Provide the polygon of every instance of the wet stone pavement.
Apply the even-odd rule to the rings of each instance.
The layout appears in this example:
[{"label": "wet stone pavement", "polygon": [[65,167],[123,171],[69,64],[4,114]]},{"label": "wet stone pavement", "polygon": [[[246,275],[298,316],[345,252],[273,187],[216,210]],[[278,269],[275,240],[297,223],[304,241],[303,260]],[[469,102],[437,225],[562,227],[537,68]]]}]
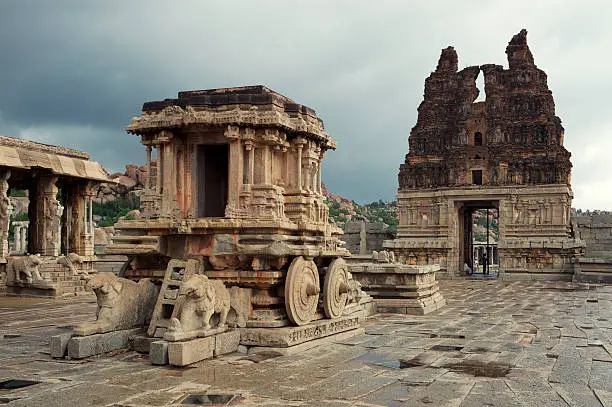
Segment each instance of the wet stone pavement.
[{"label": "wet stone pavement", "polygon": [[0,298],[0,403],[12,406],[171,406],[221,405],[244,406],[547,406],[612,406],[612,286],[583,285],[561,282],[505,282],[486,280],[447,280],[440,283],[448,303],[446,307],[426,316],[378,315],[369,319],[363,335],[328,343],[297,355],[281,356],[272,352],[254,357],[237,354],[198,363],[186,368],[153,367],[145,355],[124,351],[84,360],[52,360],[49,355],[49,336],[70,330],[71,325],[93,318],[95,310],[94,298],[48,301]]}]

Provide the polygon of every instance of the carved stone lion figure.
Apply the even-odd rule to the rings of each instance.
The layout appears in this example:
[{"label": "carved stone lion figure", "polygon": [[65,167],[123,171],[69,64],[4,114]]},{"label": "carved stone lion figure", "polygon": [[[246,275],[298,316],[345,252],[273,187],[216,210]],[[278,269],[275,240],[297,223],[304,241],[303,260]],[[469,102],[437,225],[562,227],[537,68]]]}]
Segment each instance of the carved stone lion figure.
[{"label": "carved stone lion figure", "polygon": [[142,279],[137,283],[133,281],[118,277],[114,273],[106,272],[100,272],[87,281],[87,288],[93,290],[96,295],[98,305],[95,322],[83,324],[74,328],[74,333],[81,336],[127,329],[145,325],[150,319],[159,291],[158,287],[148,279]]},{"label": "carved stone lion figure", "polygon": [[14,257],[9,260],[7,270],[7,282],[18,281],[24,281],[30,283],[37,281],[44,280],[38,269],[39,265],[42,264],[42,259],[37,255],[30,255],[25,257]]},{"label": "carved stone lion figure", "polygon": [[86,277],[90,276],[89,275],[88,271],[84,269],[78,268],[80,266],[84,263],[85,259],[77,254],[70,252],[67,256],[63,256],[58,259],[57,262],[68,267],[74,276],[81,274]]},{"label": "carved stone lion figure", "polygon": [[226,321],[230,308],[230,295],[229,291],[225,286],[222,281],[216,280],[209,280],[206,275],[197,274],[182,283],[179,293],[179,300],[182,296],[182,305],[179,318],[173,318],[169,330],[188,332],[200,329],[206,330],[211,328],[210,324],[210,320],[214,313],[219,314],[219,322],[217,328],[222,329],[226,328]]}]

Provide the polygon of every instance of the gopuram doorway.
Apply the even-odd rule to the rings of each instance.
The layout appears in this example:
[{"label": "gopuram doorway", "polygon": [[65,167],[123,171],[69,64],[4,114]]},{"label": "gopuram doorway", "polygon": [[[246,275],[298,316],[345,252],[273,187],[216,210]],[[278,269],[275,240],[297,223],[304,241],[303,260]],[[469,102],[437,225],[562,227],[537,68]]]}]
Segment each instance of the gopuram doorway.
[{"label": "gopuram doorway", "polygon": [[458,229],[459,253],[459,258],[463,260],[462,264],[464,273],[468,275],[484,277],[497,277],[500,261],[498,248],[499,232],[499,211],[499,201],[470,201],[459,203],[459,220],[458,224],[462,226]]}]

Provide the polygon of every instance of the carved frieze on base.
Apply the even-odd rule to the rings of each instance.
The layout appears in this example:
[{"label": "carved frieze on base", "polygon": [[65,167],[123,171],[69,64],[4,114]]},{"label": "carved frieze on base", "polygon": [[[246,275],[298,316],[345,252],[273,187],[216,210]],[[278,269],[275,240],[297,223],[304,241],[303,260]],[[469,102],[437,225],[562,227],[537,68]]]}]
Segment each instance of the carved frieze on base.
[{"label": "carved frieze on base", "polygon": [[245,328],[241,329],[241,344],[248,346],[283,347],[289,347],[334,334],[359,328],[365,317],[365,313],[363,312],[332,320],[327,319],[323,320],[315,321],[305,325],[279,328]]}]

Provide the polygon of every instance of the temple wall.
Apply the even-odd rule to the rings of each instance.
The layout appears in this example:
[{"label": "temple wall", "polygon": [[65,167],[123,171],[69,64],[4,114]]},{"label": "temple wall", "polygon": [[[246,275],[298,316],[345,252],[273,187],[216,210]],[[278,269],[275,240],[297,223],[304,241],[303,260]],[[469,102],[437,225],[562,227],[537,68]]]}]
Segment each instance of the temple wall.
[{"label": "temple wall", "polygon": [[[394,236],[393,232],[385,228],[382,224],[369,222],[346,222],[344,229],[344,234],[341,238],[346,244],[346,248],[353,254],[363,254],[370,253],[373,251],[379,251],[383,249],[383,242],[386,240],[392,239]],[[363,229],[365,225],[365,231]]]},{"label": "temple wall", "polygon": [[586,244],[585,253],[585,257],[612,257],[612,214],[608,213],[603,213],[585,215],[587,214],[574,215],[572,219],[577,227],[578,232]]},{"label": "temple wall", "polygon": [[475,202],[488,202],[499,208],[499,227],[500,277],[505,278],[552,278],[571,279],[577,259],[582,251],[582,243],[579,238],[570,237],[569,206],[571,191],[567,185],[484,188],[442,189],[434,191],[408,191],[397,193],[400,222],[397,239],[385,242],[385,248],[393,250],[400,262],[408,264],[440,264],[440,273],[452,276],[463,273],[463,222],[460,214],[463,206]]}]

